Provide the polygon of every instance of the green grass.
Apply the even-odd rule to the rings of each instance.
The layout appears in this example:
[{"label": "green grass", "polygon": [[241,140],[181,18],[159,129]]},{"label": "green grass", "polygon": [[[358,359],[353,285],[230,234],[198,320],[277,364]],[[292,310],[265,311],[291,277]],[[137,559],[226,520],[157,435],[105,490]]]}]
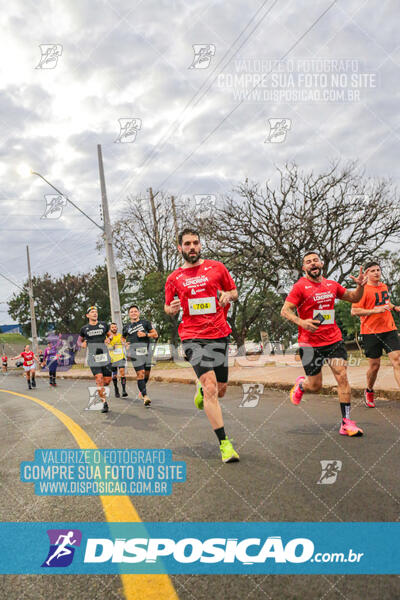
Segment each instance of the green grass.
[{"label": "green grass", "polygon": [[30,340],[22,335],[13,333],[3,333],[5,334],[0,333],[0,344],[15,344],[22,345],[31,344]]}]

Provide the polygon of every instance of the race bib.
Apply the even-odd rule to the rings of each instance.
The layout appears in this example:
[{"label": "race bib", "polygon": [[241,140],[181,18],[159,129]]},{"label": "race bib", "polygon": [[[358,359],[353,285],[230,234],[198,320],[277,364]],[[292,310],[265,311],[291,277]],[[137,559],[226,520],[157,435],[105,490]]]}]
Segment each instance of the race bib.
[{"label": "race bib", "polygon": [[216,297],[208,297],[206,298],[192,298],[188,299],[189,313],[191,315],[213,314],[216,313]]},{"label": "race bib", "polygon": [[106,354],[97,354],[93,356],[96,363],[106,363],[108,362],[108,358]]},{"label": "race bib", "polygon": [[116,348],[113,350],[113,354],[116,355],[121,355],[123,354],[123,350],[120,346],[119,348]]},{"label": "race bib", "polygon": [[313,319],[315,318],[317,314],[322,314],[325,320],[321,323],[322,327],[324,325],[332,325],[334,324],[335,316],[335,311],[334,309],[328,310],[319,310],[315,309],[313,312]]},{"label": "race bib", "polygon": [[145,347],[141,348],[137,348],[136,351],[136,355],[140,356],[149,354],[148,353],[148,349]]},{"label": "race bib", "polygon": [[26,366],[31,366],[33,364],[33,360],[27,360],[26,362]]}]

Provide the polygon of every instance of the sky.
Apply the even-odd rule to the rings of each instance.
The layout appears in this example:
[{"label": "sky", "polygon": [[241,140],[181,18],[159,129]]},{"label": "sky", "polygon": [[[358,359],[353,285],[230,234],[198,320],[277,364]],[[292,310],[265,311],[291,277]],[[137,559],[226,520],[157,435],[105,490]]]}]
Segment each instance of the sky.
[{"label": "sky", "polygon": [[[46,196],[55,193],[44,181],[28,172],[30,168],[46,177],[94,220],[101,223],[97,144],[102,146],[111,219],[121,218],[127,195],[146,194],[149,187],[186,199],[203,194],[224,195],[246,178],[262,183],[274,177],[276,167],[294,159],[302,169],[317,172],[334,160],[357,160],[368,176],[398,179],[399,129],[399,82],[400,48],[397,27],[398,4],[393,0],[370,1],[354,0],[246,0],[162,0],[114,1],[65,0],[49,1],[17,0],[2,7],[0,49],[0,118],[2,133],[0,140],[0,191],[1,239],[0,272],[20,286],[26,279],[26,244],[30,249],[33,274],[85,272],[104,262],[104,253],[95,250],[100,230],[68,203],[53,212],[46,211]],[[17,288],[0,277],[0,324],[11,323],[6,302]]]}]

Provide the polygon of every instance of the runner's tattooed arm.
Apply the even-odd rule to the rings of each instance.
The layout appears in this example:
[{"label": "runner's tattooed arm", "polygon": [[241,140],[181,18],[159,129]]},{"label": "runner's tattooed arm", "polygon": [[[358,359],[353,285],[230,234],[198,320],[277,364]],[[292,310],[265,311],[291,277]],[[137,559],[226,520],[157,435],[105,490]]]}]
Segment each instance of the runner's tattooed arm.
[{"label": "runner's tattooed arm", "polygon": [[362,267],[360,267],[359,274],[357,277],[350,275],[351,278],[356,282],[357,286],[355,290],[348,290],[347,288],[341,299],[347,301],[351,303],[356,303],[360,301],[363,295],[364,291],[364,287],[367,282],[368,276],[367,278],[368,268],[364,273]]},{"label": "runner's tattooed arm", "polygon": [[281,310],[281,316],[301,327],[307,331],[314,332],[319,328],[320,322],[316,320],[311,319],[307,319],[303,320],[295,314],[296,305],[290,302],[285,301],[283,306]]}]

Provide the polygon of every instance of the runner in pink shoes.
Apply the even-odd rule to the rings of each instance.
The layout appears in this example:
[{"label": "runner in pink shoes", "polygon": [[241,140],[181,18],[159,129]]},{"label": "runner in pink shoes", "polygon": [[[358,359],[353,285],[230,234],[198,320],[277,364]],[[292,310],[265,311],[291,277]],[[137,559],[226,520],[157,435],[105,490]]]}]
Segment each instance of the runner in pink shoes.
[{"label": "runner in pink shoes", "polygon": [[317,252],[309,252],[304,255],[302,268],[305,275],[295,283],[286,299],[280,315],[298,325],[298,337],[300,349],[300,355],[306,376],[298,376],[290,394],[290,401],[296,405],[300,404],[304,392],[318,393],[322,387],[322,366],[327,362],[338,384],[338,393],[342,417],[339,434],[350,436],[363,436],[363,430],[350,419],[351,391],[347,375],[347,353],[340,330],[335,320],[335,300],[340,299],[353,303],[359,302],[362,297],[367,278],[361,267],[358,277],[351,276],[357,285],[356,290],[348,290],[335,281],[324,278],[322,274],[323,264]]}]

